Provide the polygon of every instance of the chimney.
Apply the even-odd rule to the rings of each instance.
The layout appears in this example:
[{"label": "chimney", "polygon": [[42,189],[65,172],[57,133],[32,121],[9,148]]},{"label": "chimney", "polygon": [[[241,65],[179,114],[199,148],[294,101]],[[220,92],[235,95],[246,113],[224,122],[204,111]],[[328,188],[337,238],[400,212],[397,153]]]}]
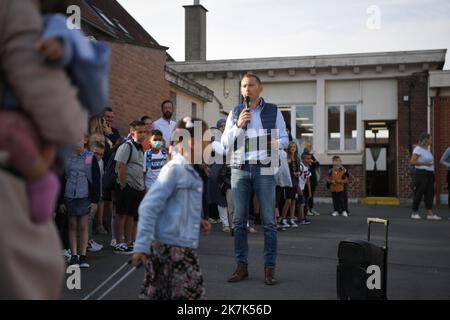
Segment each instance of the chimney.
[{"label": "chimney", "polygon": [[206,61],[206,15],[208,11],[206,8],[201,5],[199,0],[194,0],[194,5],[188,6],[184,6],[185,10],[185,61]]}]

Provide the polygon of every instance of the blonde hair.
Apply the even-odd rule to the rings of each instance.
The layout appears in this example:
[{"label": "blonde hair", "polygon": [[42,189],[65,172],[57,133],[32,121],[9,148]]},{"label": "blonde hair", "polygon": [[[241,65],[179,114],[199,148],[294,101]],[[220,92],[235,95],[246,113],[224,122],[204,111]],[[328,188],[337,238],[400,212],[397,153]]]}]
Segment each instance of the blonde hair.
[{"label": "blonde hair", "polygon": [[103,135],[103,117],[99,115],[93,115],[89,120],[88,130],[90,135],[99,134]]}]

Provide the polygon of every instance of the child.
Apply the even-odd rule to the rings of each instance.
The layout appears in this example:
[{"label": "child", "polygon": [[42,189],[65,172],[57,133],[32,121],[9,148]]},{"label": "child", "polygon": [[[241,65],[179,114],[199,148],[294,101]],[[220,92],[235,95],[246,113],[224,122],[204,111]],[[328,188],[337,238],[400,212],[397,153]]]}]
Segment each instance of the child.
[{"label": "child", "polygon": [[[295,197],[298,185],[299,185],[299,179],[300,171],[299,173],[300,162],[297,155],[297,146],[295,142],[290,142],[288,146],[287,153],[287,160],[289,168],[290,177],[292,182],[290,187],[284,187],[282,193],[283,191],[285,201],[282,212],[282,217],[281,226],[285,228],[298,228],[298,226],[294,219],[296,203],[295,202]],[[289,221],[286,219],[288,211],[290,217]]]},{"label": "child", "polygon": [[104,136],[100,136],[96,135],[90,137],[89,149],[94,155],[98,163],[100,176],[100,197],[96,213],[89,216],[89,227],[88,229],[89,233],[88,252],[96,252],[101,250],[104,246],[94,241],[93,236],[93,232],[94,222],[95,220],[97,225],[96,229],[97,233],[103,234],[107,234],[103,226],[103,210],[104,208],[102,199],[103,191],[102,184],[104,172],[104,165],[103,158],[105,150],[105,143],[98,139]]},{"label": "child", "polygon": [[[59,189],[59,182],[57,176],[49,170],[53,162],[56,151],[55,146],[41,140],[31,121],[19,112],[19,102],[7,83],[4,86],[3,95],[0,99],[0,108],[6,109],[0,112],[0,149],[7,151],[9,155],[9,164],[16,173],[27,181],[30,205],[31,219],[36,223],[42,223],[48,221],[53,213]],[[109,49],[104,45],[89,42],[79,30],[69,30],[66,25],[66,17],[56,13],[66,9],[65,1],[47,0],[40,0],[39,3],[42,14],[46,14],[43,18],[43,32],[41,40],[36,44],[37,51],[42,54],[48,63],[59,67],[66,68],[73,82],[77,86],[81,103],[92,112],[100,112],[106,103],[107,94]]]},{"label": "child", "polygon": [[114,248],[114,253],[121,254],[131,254],[133,251],[133,246],[138,217],[138,208],[145,195],[144,158],[144,154],[142,144],[147,137],[147,130],[144,122],[137,120],[130,123],[131,140],[124,143],[119,147],[115,155],[114,159],[116,163],[115,169],[117,174],[115,195],[116,201],[115,232],[117,244]]},{"label": "child", "polygon": [[280,166],[277,172],[274,177],[276,182],[276,207],[277,229],[281,231],[285,231],[290,225],[286,221],[282,221],[286,216],[285,214],[282,218],[282,214],[280,214],[286,206],[285,207],[286,198],[284,194],[287,188],[293,188],[293,185],[290,172],[287,153],[283,150],[279,151]]},{"label": "child", "polygon": [[150,144],[151,148],[145,152],[144,157],[144,170],[146,178],[145,182],[146,184],[146,188],[148,191],[156,180],[162,168],[167,162],[167,153],[161,150],[163,146],[162,136],[163,136],[162,132],[158,130],[152,130],[150,138]]},{"label": "child", "polygon": [[[189,159],[194,159],[194,147],[203,154],[208,142],[203,140],[203,134],[199,137],[194,136],[194,122],[202,120],[188,117],[178,122],[175,133],[188,132],[191,138],[182,139],[175,145],[176,153],[173,158],[162,170],[158,178],[146,195],[139,209],[139,215],[138,234],[132,261],[135,266],[142,263],[146,266],[146,275],[142,288],[140,298],[152,300],[196,300],[205,298],[202,276],[199,265],[197,251],[200,229],[205,235],[209,233],[211,226],[207,221],[201,218],[203,183],[201,178]],[[207,130],[207,125],[202,121],[203,133]]]},{"label": "child", "polygon": [[299,207],[300,211],[299,219],[301,225],[308,225],[312,223],[306,219],[305,210],[304,210],[307,199],[306,194],[311,194],[311,185],[310,181],[311,173],[309,167],[311,163],[311,154],[304,152],[301,157],[302,161],[299,167],[299,179],[297,199],[297,203]]},{"label": "child", "polygon": [[342,167],[341,160],[339,156],[334,156],[332,160],[333,160],[333,168],[329,172],[327,180],[332,196],[334,211],[331,216],[335,217],[341,215],[345,217],[349,217],[347,211],[345,211],[344,195],[344,191],[345,185],[349,182]]},{"label": "child", "polygon": [[[89,268],[86,256],[88,244],[88,218],[89,214],[95,214],[100,197],[100,171],[97,160],[93,153],[87,150],[88,140],[88,135],[80,142],[75,151],[68,155],[65,164],[65,182],[63,186],[64,204],[60,207],[61,212],[67,213],[69,217],[69,237],[71,253],[70,265],[79,265],[80,268]],[[78,238],[80,238],[80,247],[78,247]]]}]

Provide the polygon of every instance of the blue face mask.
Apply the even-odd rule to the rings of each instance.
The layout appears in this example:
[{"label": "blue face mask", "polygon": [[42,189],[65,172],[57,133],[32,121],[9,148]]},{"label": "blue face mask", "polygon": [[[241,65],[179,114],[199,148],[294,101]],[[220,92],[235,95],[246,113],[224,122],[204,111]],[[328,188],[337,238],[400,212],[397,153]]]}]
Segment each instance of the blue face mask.
[{"label": "blue face mask", "polygon": [[163,145],[162,141],[156,141],[152,143],[152,148],[157,149],[155,150],[160,150],[163,146]]}]

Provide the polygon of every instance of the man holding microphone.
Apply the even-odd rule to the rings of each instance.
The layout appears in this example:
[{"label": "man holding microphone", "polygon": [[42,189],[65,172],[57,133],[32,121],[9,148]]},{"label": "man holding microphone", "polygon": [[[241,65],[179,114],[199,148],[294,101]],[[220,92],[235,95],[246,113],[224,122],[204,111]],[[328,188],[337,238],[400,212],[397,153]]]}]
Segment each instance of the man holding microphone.
[{"label": "man holding microphone", "polygon": [[235,254],[237,265],[237,269],[228,281],[233,283],[248,279],[248,258],[247,225],[249,210],[249,204],[252,191],[256,193],[261,209],[261,216],[264,234],[265,285],[272,285],[276,283],[275,272],[277,249],[277,226],[275,216],[275,179],[272,171],[270,175],[268,168],[279,167],[278,156],[272,157],[280,149],[285,149],[289,143],[285,122],[281,113],[276,106],[265,102],[261,95],[263,88],[260,78],[253,74],[245,74],[241,81],[241,93],[244,99],[245,103],[235,107],[228,117],[225,130],[222,137],[222,143],[227,153],[227,159],[230,163],[232,169],[231,184],[232,197],[234,208],[234,217],[233,221],[235,226],[234,236]]}]

